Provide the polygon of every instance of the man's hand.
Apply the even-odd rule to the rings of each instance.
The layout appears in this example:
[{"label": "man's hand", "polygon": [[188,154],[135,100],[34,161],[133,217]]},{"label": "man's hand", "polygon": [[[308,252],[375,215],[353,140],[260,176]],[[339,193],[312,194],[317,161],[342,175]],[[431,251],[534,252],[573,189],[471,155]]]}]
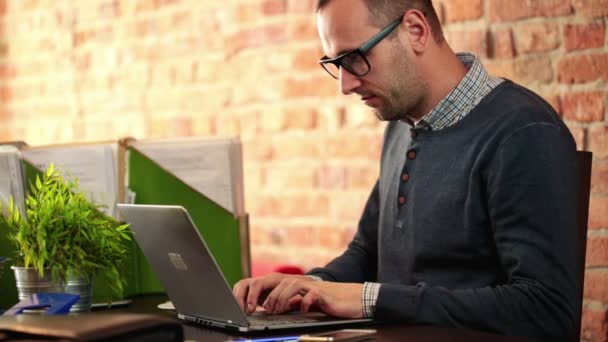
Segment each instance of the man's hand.
[{"label": "man's hand", "polygon": [[303,312],[307,312],[314,308],[334,317],[355,318],[363,318],[362,297],[363,285],[354,283],[339,283],[323,281],[318,281],[306,276],[274,273],[266,276],[241,280],[235,286],[233,292],[239,304],[249,314],[254,312],[257,304],[262,302],[262,294],[270,291],[263,303],[266,313],[278,314],[297,309]]},{"label": "man's hand", "polygon": [[233,289],[233,293],[242,309],[248,314],[250,314],[254,312],[258,304],[263,304],[267,295],[283,281],[294,280],[314,282],[316,281],[310,277],[299,275],[292,275],[277,273],[273,273],[268,275],[260,277],[244,279],[236,283]]}]

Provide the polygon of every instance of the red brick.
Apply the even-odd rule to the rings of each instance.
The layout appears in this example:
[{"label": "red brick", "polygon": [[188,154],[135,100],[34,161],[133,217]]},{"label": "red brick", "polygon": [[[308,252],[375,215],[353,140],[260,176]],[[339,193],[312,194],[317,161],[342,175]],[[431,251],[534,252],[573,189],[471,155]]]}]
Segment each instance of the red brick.
[{"label": "red brick", "polygon": [[269,138],[261,136],[257,136],[247,141],[243,141],[243,158],[246,160],[265,161],[270,160],[274,158],[274,147]]},{"label": "red brick", "polygon": [[505,29],[500,29],[493,33],[493,58],[512,58],[516,56],[514,45],[512,29],[509,28]]},{"label": "red brick", "polygon": [[262,246],[273,246],[282,244],[283,238],[281,235],[281,230],[276,230],[276,228],[271,228],[262,226],[258,226],[251,230],[251,245],[259,247]]},{"label": "red brick", "polygon": [[445,8],[445,19],[448,23],[464,21],[478,19],[483,15],[483,2],[480,0],[445,0],[443,1]]},{"label": "red brick", "polygon": [[347,187],[350,189],[360,189],[370,191],[379,177],[379,170],[377,162],[373,162],[367,167],[352,167],[348,168],[347,177]]},{"label": "red brick", "polygon": [[287,97],[311,97],[309,96],[318,97],[325,96],[330,97],[339,95],[339,86],[335,80],[327,75],[319,73],[319,77],[310,77],[303,79],[299,79],[291,78],[287,80],[286,89],[285,89]]},{"label": "red brick", "polygon": [[526,58],[516,60],[515,65],[515,73],[516,77],[515,80],[525,84],[538,82],[541,83],[550,83],[553,79],[553,70],[550,57],[546,54],[542,54],[538,55],[531,55]]},{"label": "red brick", "polygon": [[586,149],[586,145],[585,141],[586,141],[587,132],[585,127],[569,127],[569,129],[574,139],[578,150],[584,150]]},{"label": "red brick", "polygon": [[172,117],[168,122],[168,135],[174,137],[188,137],[193,135],[193,123],[191,117]]},{"label": "red brick", "polygon": [[5,123],[1,126],[4,127],[8,127],[7,122],[12,116],[12,112],[6,109],[7,108],[3,108],[1,109],[0,110],[0,122],[1,122]]},{"label": "red brick", "polygon": [[369,195],[369,190],[355,191],[348,190],[343,192],[333,192],[331,202],[332,208],[331,212],[333,218],[341,222],[346,222],[354,224],[360,219],[365,203]]},{"label": "red brick", "polygon": [[308,14],[314,15],[314,9],[316,1],[317,0],[288,0],[288,11],[290,12]]},{"label": "red brick", "polygon": [[176,4],[180,2],[180,0],[141,0],[135,4],[135,9],[137,13],[142,12],[148,12],[155,11],[163,7]]},{"label": "red brick", "polygon": [[592,126],[590,129],[590,149],[594,154],[594,159],[603,159],[608,157],[608,126]]},{"label": "red brick", "polygon": [[485,61],[484,65],[490,74],[499,77],[503,77],[512,80],[516,81],[515,66],[515,60],[506,59],[504,60],[498,60],[500,61],[493,60],[489,60]]},{"label": "red brick", "polygon": [[585,271],[584,298],[604,302],[608,302],[608,286],[604,286],[608,283],[608,272],[604,269],[588,269]]},{"label": "red brick", "polygon": [[583,16],[597,18],[604,17],[608,15],[608,0],[572,0],[572,5],[574,9],[577,14],[582,14]]},{"label": "red brick", "polygon": [[468,51],[473,53],[480,57],[488,57],[488,32],[484,30],[468,31],[455,31],[451,30],[445,32],[446,39],[455,51]]},{"label": "red brick", "polygon": [[608,312],[604,310],[599,311],[587,309],[583,309],[582,316],[581,337],[588,341],[594,341],[603,342],[607,341],[608,331]]},{"label": "red brick", "polygon": [[527,18],[529,15],[528,0],[489,0],[489,19],[491,23],[499,22],[512,21]]},{"label": "red brick", "polygon": [[319,65],[318,60],[322,58],[323,54],[323,50],[318,47],[297,49],[293,52],[294,56],[293,65],[294,63],[294,70],[299,71],[322,71],[322,67]]},{"label": "red brick", "polygon": [[17,72],[15,66],[9,64],[3,63],[1,64],[0,65],[0,80],[3,80],[15,78],[17,76]]},{"label": "red brick", "polygon": [[490,74],[500,77],[508,78],[509,79],[522,84],[539,83],[551,83],[553,79],[553,70],[550,57],[546,54],[540,54],[536,55],[531,55],[513,60],[488,60],[484,63]]},{"label": "red brick", "polygon": [[275,196],[259,195],[258,200],[247,205],[251,211],[253,217],[257,217],[257,218],[277,216],[278,214],[278,207],[281,200]]},{"label": "red brick", "polygon": [[602,92],[587,92],[583,93],[569,93],[564,95],[561,100],[562,106],[562,112],[564,120],[572,120],[582,122],[586,122],[603,121],[605,114],[605,94]]},{"label": "red brick", "polygon": [[345,118],[344,127],[348,129],[363,129],[368,128],[372,129],[381,127],[382,123],[373,113],[369,108],[363,105],[360,100],[355,98],[350,98],[354,100],[346,109],[346,113]]},{"label": "red brick", "polygon": [[[295,226],[289,227],[286,231],[286,245],[291,246],[297,246],[301,247],[306,246],[319,246],[319,230],[323,228],[321,228],[314,226]],[[276,227],[277,230],[281,229],[280,227]]]},{"label": "red brick", "polygon": [[558,67],[559,78],[560,83],[584,83],[599,80],[608,81],[608,54],[604,53],[600,54],[590,54],[571,56],[566,57],[560,60]]},{"label": "red brick", "polygon": [[285,14],[287,5],[285,0],[264,0],[261,5],[262,11],[263,14],[269,16],[284,14]]},{"label": "red brick", "polygon": [[290,40],[301,41],[313,41],[318,42],[318,32],[316,26],[316,21],[315,17],[302,17],[300,18],[296,18],[289,20],[288,25],[288,36]]},{"label": "red brick", "polygon": [[256,48],[279,44],[283,43],[287,41],[287,37],[285,24],[278,23],[280,24],[270,24],[265,26],[248,29],[238,32],[233,35],[228,40],[229,45],[228,50],[235,52],[250,48]]},{"label": "red brick", "polygon": [[598,195],[592,194],[590,199],[589,210],[589,225],[588,230],[604,229],[608,229],[608,197],[602,195]]},{"label": "red brick", "polygon": [[514,36],[516,50],[518,54],[524,54],[534,52],[543,52],[556,49],[560,44],[560,34],[558,25],[549,23],[544,23],[528,23],[517,25],[514,29]]},{"label": "red brick", "polygon": [[339,165],[334,166],[330,164],[329,165],[325,165],[316,170],[315,183],[315,187],[323,189],[342,189],[346,188],[347,176],[347,168],[343,166]]},{"label": "red brick", "polygon": [[586,266],[590,267],[601,266],[608,266],[608,237],[590,237],[587,242],[586,259]]},{"label": "red brick", "polygon": [[585,49],[590,48],[598,48],[604,46],[605,38],[605,26],[603,21],[588,24],[574,25],[568,24],[564,26],[564,38],[566,51]]},{"label": "red brick", "polygon": [[310,167],[289,164],[285,166],[279,166],[273,165],[266,168],[265,173],[266,190],[279,193],[286,190],[295,189],[311,189],[315,181],[315,171]]},{"label": "red brick", "polygon": [[4,103],[11,101],[13,97],[12,95],[12,91],[10,87],[5,85],[6,86],[0,86],[0,101]]},{"label": "red brick", "polygon": [[121,16],[121,9],[120,5],[119,0],[111,0],[106,2],[102,3],[98,6],[98,16],[107,20],[108,19],[115,19]]},{"label": "red brick", "polygon": [[541,95],[552,107],[555,111],[561,115],[562,109],[562,104],[559,95],[553,95],[541,94]]},{"label": "red brick", "polygon": [[[252,199],[256,197],[255,193],[258,193],[259,191],[265,183],[265,170],[260,162],[255,161],[253,162],[247,162],[243,164],[243,170],[245,186],[246,189],[254,189],[258,190],[254,192],[253,191],[245,192],[246,195],[251,195],[246,199],[245,203],[253,203],[247,200]],[[247,142],[243,141],[243,145]]]},{"label": "red brick", "polygon": [[295,129],[304,130],[311,130],[316,128],[318,124],[318,113],[315,109],[305,108],[290,108],[285,111],[284,120],[284,129],[289,130]]},{"label": "red brick", "polygon": [[340,134],[334,134],[328,137],[326,142],[323,145],[327,156],[333,159],[360,160],[368,160],[377,161],[380,155],[382,143],[382,135],[362,134],[356,134],[356,132],[350,132],[352,133]]},{"label": "red brick", "polygon": [[245,24],[256,23],[257,21],[262,19],[262,16],[259,3],[243,3],[238,5],[236,9],[235,20],[240,24]]},{"label": "red brick", "polygon": [[308,160],[313,159],[317,159],[321,156],[323,147],[319,141],[319,137],[316,137],[311,134],[307,134],[306,136],[296,136],[292,135],[286,136],[275,136],[273,144],[273,155],[275,159],[285,160],[304,159]]},{"label": "red brick", "polygon": [[281,195],[279,201],[277,208],[276,216],[292,218],[303,217],[317,217],[326,218],[329,214],[329,200],[326,195],[316,194],[299,194],[297,195]]},{"label": "red brick", "polygon": [[563,16],[568,15],[572,13],[572,9],[570,4],[570,0],[530,0],[530,10],[531,16],[540,17],[544,17]]},{"label": "red brick", "polygon": [[449,0],[432,0],[433,5],[437,14],[439,21],[442,26],[446,24],[447,22],[447,15],[446,6],[445,2]]},{"label": "red brick", "polygon": [[324,227],[320,232],[320,244],[321,246],[338,252],[345,249],[350,241],[353,239],[355,233],[353,229],[349,229],[332,227]]},{"label": "red brick", "polygon": [[604,195],[608,194],[608,161],[597,161],[597,160],[593,163],[592,168],[591,191],[594,193],[602,194]]}]

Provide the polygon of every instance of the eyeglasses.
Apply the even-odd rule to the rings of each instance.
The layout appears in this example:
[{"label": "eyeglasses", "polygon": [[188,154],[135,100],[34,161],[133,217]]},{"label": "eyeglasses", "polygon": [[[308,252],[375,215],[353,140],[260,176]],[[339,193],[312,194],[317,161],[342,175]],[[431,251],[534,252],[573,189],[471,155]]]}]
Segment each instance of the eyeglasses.
[{"label": "eyeglasses", "polygon": [[403,17],[400,17],[391,23],[381,31],[358,48],[347,52],[334,58],[323,58],[318,61],[325,70],[335,79],[339,79],[340,69],[342,67],[354,76],[361,77],[367,74],[371,69],[371,65],[365,56],[367,52],[391,33],[394,29],[398,27]]}]

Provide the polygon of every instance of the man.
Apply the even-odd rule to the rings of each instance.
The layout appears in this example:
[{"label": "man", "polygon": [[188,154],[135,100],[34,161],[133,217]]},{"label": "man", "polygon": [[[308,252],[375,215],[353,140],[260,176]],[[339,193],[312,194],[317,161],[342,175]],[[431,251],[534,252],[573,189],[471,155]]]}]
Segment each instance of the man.
[{"label": "man", "polygon": [[339,81],[343,94],[358,94],[381,120],[388,120],[382,153],[380,174],[367,202],[355,236],[345,252],[323,268],[314,269],[305,276],[273,274],[258,278],[242,280],[234,286],[234,295],[245,310],[252,312],[259,301],[269,313],[279,313],[294,309],[307,311],[312,308],[340,317],[369,317],[383,321],[398,321],[472,328],[514,335],[539,336],[570,336],[576,333],[580,310],[576,224],[576,146],[569,131],[549,105],[535,94],[509,81],[489,76],[476,58],[469,54],[454,54],[444,39],[439,21],[430,0],[319,0],[317,6],[318,29],[325,55],[320,64]]}]

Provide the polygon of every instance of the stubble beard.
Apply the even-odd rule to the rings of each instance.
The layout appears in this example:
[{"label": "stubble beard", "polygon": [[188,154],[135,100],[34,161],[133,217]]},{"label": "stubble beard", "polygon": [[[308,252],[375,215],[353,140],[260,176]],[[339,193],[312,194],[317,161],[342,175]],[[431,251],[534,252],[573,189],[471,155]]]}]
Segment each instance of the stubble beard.
[{"label": "stubble beard", "polygon": [[377,118],[382,121],[396,121],[404,119],[416,112],[416,109],[421,101],[421,96],[426,88],[425,81],[421,78],[413,64],[413,57],[397,43],[395,47],[391,69],[398,72],[389,73],[387,77],[387,93],[382,95],[383,106],[379,108],[374,108],[373,111]]}]

